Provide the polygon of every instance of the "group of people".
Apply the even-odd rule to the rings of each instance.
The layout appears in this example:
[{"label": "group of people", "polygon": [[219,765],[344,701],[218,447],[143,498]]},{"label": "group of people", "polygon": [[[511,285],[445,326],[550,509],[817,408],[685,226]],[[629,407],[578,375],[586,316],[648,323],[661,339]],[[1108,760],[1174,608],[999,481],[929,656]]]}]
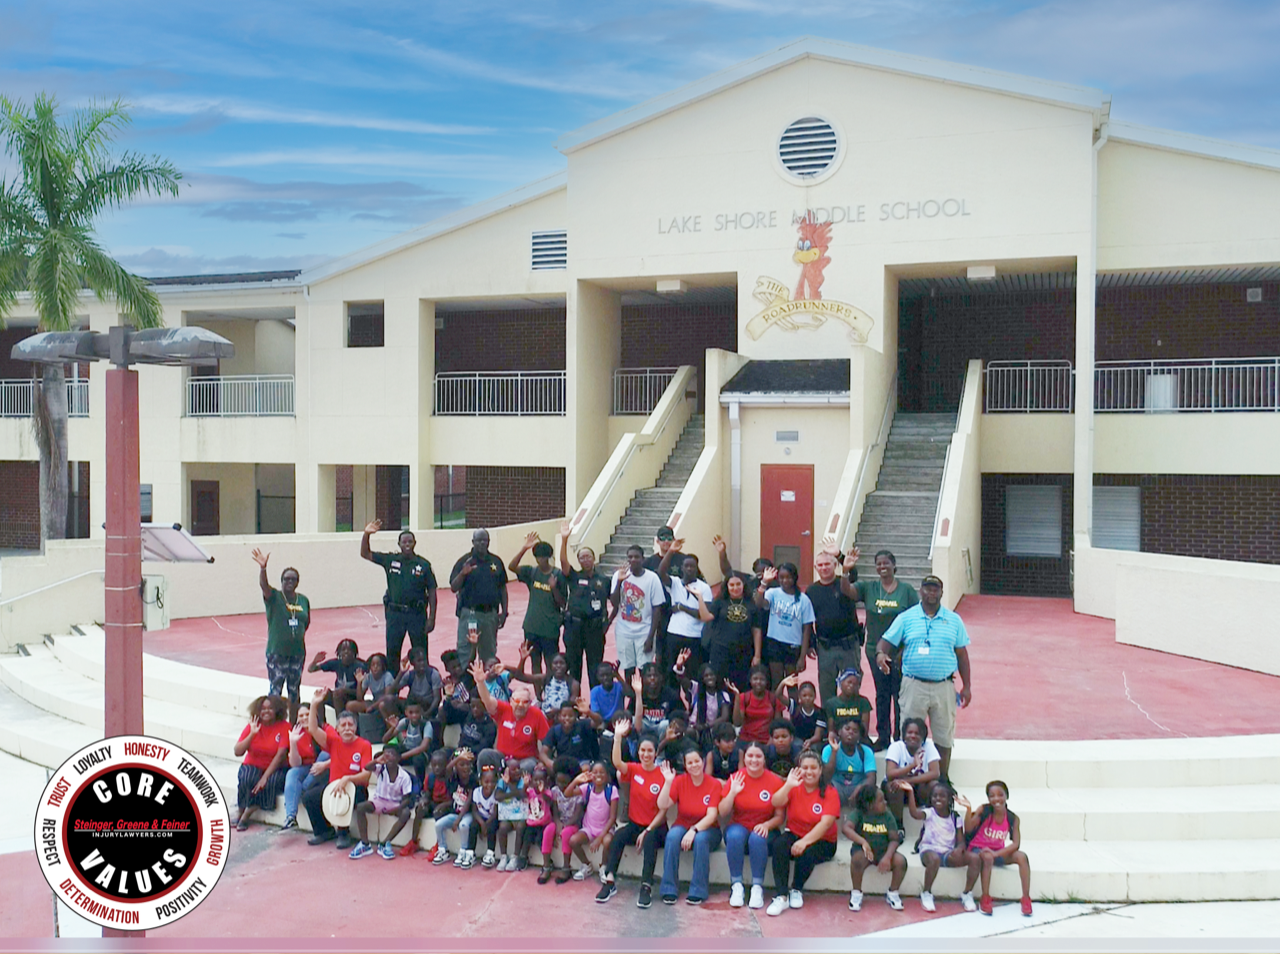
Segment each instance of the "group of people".
[{"label": "group of people", "polygon": [[[279,591],[267,581],[267,556],[254,550],[267,613],[269,694],[256,700],[235,752],[246,760],[241,768],[238,827],[285,795],[285,830],[296,828],[298,804],[306,805],[317,845],[334,840],[354,858],[398,855],[391,842],[407,824],[413,827],[401,855],[417,854],[424,821],[434,822],[433,863],[516,871],[528,868],[532,847],[541,849],[540,883],[601,878],[597,902],[614,898],[619,861],[632,844],[643,857],[638,905],[650,906],[658,855],[664,856],[660,900],[676,903],[680,854],[693,853],[693,874],[684,900],[697,905],[708,898],[710,856],[723,842],[731,875],[730,905],[764,907],[765,869],[771,863],[776,893],[766,912],[774,917],[803,904],[803,888],[816,865],[832,860],[839,834],[852,842],[850,908],[860,909],[864,870],[873,865],[891,878],[886,903],[900,911],[905,813],[921,821],[922,906],[934,911],[933,882],[941,866],[967,868],[964,906],[990,913],[991,868],[1012,863],[1021,869],[1024,913],[1030,913],[1029,868],[1004,782],[987,785],[987,803],[976,810],[948,784],[956,707],[969,705],[971,689],[964,622],[941,604],[942,580],[926,576],[919,592],[896,578],[892,552],[877,553],[875,580],[857,580],[857,550],[845,556],[829,545],[814,559],[815,580],[802,590],[797,567],[758,559],[748,573],[733,570],[720,537],[714,539],[723,580],[716,594],[669,528],[660,530],[652,555],[633,545],[625,566],[606,578],[587,547],[570,563],[564,526],[555,567],[553,546],[532,534],[507,566],[489,551],[489,535],[481,529],[449,575],[458,617],[457,644],[441,653],[444,675],[428,662],[427,638],[436,625],[437,581],[410,531],[400,533],[397,553],[372,552],[376,521],[365,528],[360,553],[386,571],[386,651],[361,659],[354,640],[342,640],[332,660],[318,652],[309,670],[334,672],[336,684],[305,705],[298,697],[310,611],[294,568],[284,570]],[[518,665],[499,660],[496,635],[506,622],[508,570],[530,590]],[[330,824],[333,798],[348,805],[358,839]],[[874,680],[876,705],[861,695],[864,653]],[[618,661],[605,661],[605,632],[613,626]],[[379,814],[395,817],[384,838],[372,824]],[[802,679],[810,658],[817,657],[817,683]],[[885,751],[884,777],[878,777],[874,751]],[[335,726],[324,724],[325,706],[333,706]],[[457,741],[444,745],[449,726],[457,726]],[[457,832],[459,848],[449,851],[448,832]],[[855,610],[866,604],[865,628]]]}]

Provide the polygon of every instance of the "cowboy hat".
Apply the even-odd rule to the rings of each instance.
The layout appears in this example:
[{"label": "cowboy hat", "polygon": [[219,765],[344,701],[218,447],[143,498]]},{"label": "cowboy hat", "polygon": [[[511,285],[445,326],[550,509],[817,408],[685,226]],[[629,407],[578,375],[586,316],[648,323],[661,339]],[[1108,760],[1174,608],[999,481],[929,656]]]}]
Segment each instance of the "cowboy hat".
[{"label": "cowboy hat", "polygon": [[324,816],[336,828],[341,829],[349,826],[355,801],[356,787],[353,781],[347,777],[329,782],[323,794],[322,808]]}]

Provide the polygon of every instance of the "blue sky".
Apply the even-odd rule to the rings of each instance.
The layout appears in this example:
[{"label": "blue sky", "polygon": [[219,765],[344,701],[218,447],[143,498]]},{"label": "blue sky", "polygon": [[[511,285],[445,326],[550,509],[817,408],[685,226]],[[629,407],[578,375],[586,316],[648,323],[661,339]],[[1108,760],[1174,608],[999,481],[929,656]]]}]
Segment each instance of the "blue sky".
[{"label": "blue sky", "polygon": [[45,89],[69,106],[119,96],[132,106],[135,120],[118,147],[168,157],[187,179],[179,200],[144,202],[101,221],[100,238],[130,269],[149,275],[300,267],[347,252],[564,167],[553,145],[558,134],[808,34],[1102,88],[1113,95],[1112,118],[1280,148],[1280,3],[1080,0],[1044,3],[899,0],[650,0],[646,3],[591,2],[289,3],[229,0],[216,4],[7,0],[0,8],[0,92],[24,100]]}]

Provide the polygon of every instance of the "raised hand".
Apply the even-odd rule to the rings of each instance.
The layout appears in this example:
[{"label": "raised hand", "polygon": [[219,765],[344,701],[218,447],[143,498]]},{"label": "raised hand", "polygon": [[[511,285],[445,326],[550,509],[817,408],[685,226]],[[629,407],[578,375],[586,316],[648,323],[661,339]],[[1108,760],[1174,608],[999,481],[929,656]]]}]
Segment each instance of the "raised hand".
[{"label": "raised hand", "polygon": [[643,677],[638,670],[632,673],[631,687],[638,694],[642,692],[643,688]]},{"label": "raised hand", "polygon": [[632,721],[628,718],[624,718],[617,721],[614,728],[615,735],[619,737],[625,737],[630,731],[632,727]]},{"label": "raised hand", "polygon": [[521,643],[518,648],[519,656],[522,663],[530,657],[533,649],[533,645],[526,641]]},{"label": "raised hand", "polygon": [[[313,711],[315,710],[315,706],[323,704],[325,698],[327,694],[326,690],[322,688],[316,689],[313,695]],[[319,655],[323,656],[323,652]]]},{"label": "raised hand", "polygon": [[763,571],[761,579],[766,585],[774,582],[777,580],[778,572],[776,567],[768,567]]},{"label": "raised hand", "polygon": [[588,699],[584,697],[579,697],[574,703],[575,707],[581,715],[586,716],[590,711],[590,704]]},{"label": "raised hand", "polygon": [[794,788],[803,784],[803,773],[798,766],[792,768],[787,777],[786,783],[789,787]]},{"label": "raised hand", "polygon": [[459,574],[464,577],[469,575],[478,565],[474,558],[469,558],[463,565]]},{"label": "raised hand", "polygon": [[741,694],[739,689],[733,681],[726,679],[723,683],[724,686],[735,695],[739,695]]},{"label": "raised hand", "polygon": [[674,781],[676,774],[675,769],[668,763],[664,762],[660,766],[661,771],[665,779],[669,782]]},{"label": "raised hand", "polygon": [[570,534],[571,527],[569,521],[561,521],[559,532],[559,535],[566,540]]},{"label": "raised hand", "polygon": [[783,678],[781,685],[789,687],[797,687],[800,681],[800,673],[793,673]]},{"label": "raised hand", "polygon": [[250,718],[249,727],[250,728],[249,735],[251,737],[256,736],[259,732],[261,728],[260,718],[256,715]]},{"label": "raised hand", "polygon": [[631,576],[630,569],[628,564],[624,564],[618,571],[619,581],[621,582],[626,580]]},{"label": "raised hand", "polygon": [[677,552],[683,552],[683,547],[685,543],[685,539],[681,538],[679,539],[674,539],[671,544],[671,549]]},{"label": "raised hand", "polygon": [[483,664],[478,657],[473,655],[473,657],[468,668],[471,674],[477,683],[485,681],[486,675]]},{"label": "raised hand", "polygon": [[726,552],[727,548],[727,542],[719,535],[715,535],[712,539],[713,547],[720,553]]},{"label": "raised hand", "polygon": [[535,531],[531,531],[526,536],[524,543],[526,549],[530,548],[534,545],[539,542],[540,538],[539,534]]},{"label": "raised hand", "polygon": [[316,653],[312,661],[312,665],[318,665],[326,659],[327,655],[325,651],[321,650]]},{"label": "raised hand", "polygon": [[690,649],[684,648],[678,652],[675,664],[677,668],[683,668],[691,653]]},{"label": "raised hand", "polygon": [[372,534],[380,531],[382,527],[382,523],[380,519],[376,519],[366,524],[364,531],[367,534]]},{"label": "raised hand", "polygon": [[972,805],[965,795],[957,794],[955,797],[955,803],[964,809],[968,812],[972,810]]},{"label": "raised hand", "polygon": [[846,555],[843,564],[843,568],[846,573],[854,569],[857,561],[857,553],[856,548],[854,552]]},{"label": "raised hand", "polygon": [[839,548],[834,534],[825,534],[822,539],[822,544],[819,552],[834,556],[838,554]]},{"label": "raised hand", "polygon": [[262,569],[266,569],[270,554],[268,553],[264,553],[260,548],[254,548],[251,553],[252,558]]},{"label": "raised hand", "polygon": [[468,628],[467,638],[469,643],[472,645],[478,645],[479,635],[479,630],[478,627],[474,629]]},{"label": "raised hand", "polygon": [[745,777],[743,772],[739,771],[734,773],[730,776],[730,794],[735,796],[741,793],[745,787]]},{"label": "raised hand", "polygon": [[294,741],[300,741],[302,737],[308,734],[307,727],[300,722],[292,727],[290,733],[290,739]]}]

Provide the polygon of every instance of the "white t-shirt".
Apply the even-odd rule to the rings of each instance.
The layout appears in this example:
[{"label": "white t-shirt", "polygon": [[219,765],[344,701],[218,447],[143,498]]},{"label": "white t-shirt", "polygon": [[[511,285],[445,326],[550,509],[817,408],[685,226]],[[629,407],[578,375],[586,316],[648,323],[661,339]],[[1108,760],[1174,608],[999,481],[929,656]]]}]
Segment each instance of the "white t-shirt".
[{"label": "white t-shirt", "polygon": [[404,767],[400,767],[395,780],[391,779],[385,767],[380,764],[373,767],[375,779],[374,791],[370,794],[375,798],[399,801],[412,792],[412,779],[408,771]]},{"label": "white t-shirt", "polygon": [[[633,639],[647,639],[652,623],[654,607],[663,605],[665,601],[665,591],[657,574],[647,569],[638,577],[631,574],[622,582],[619,603],[619,610],[615,623],[615,636]],[[617,589],[621,571],[615,571],[611,581],[611,591]]]},{"label": "white t-shirt", "polygon": [[[905,742],[900,739],[891,743],[885,754],[886,761],[892,762],[899,767],[909,765],[913,762],[915,757],[909,753]],[[911,774],[922,774],[928,770],[929,764],[935,761],[940,761],[940,755],[932,739],[925,739],[922,748],[924,752],[923,763],[918,773],[914,772]]]},{"label": "white t-shirt", "polygon": [[674,607],[685,606],[696,612],[698,607],[697,593],[701,593],[704,602],[709,604],[713,599],[711,588],[704,580],[695,580],[686,587],[682,581],[673,577],[670,590],[672,606],[671,615],[667,628],[668,633],[690,638],[701,638],[704,624],[697,616],[692,616]]}]

